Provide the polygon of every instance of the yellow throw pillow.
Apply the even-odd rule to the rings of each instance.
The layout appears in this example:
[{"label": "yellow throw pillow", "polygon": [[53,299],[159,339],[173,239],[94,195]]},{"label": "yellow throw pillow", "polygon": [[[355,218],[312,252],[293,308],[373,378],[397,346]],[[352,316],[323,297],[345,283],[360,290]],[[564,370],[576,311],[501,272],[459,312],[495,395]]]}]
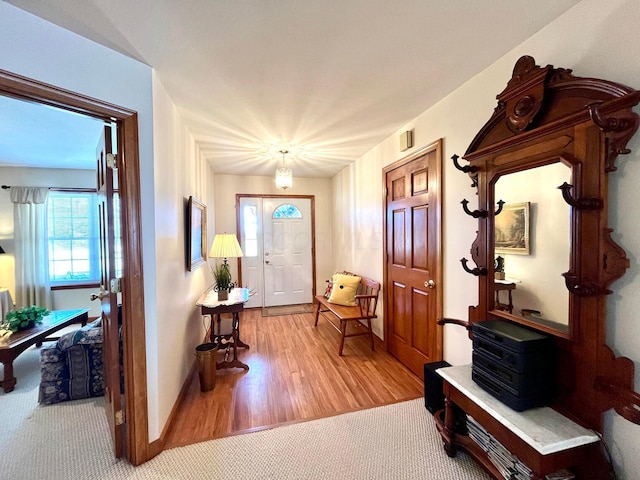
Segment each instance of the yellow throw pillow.
[{"label": "yellow throw pillow", "polygon": [[360,282],[361,278],[357,276],[340,274],[334,274],[332,278],[332,287],[331,294],[327,302],[347,306],[355,306],[357,305],[355,300],[356,292]]}]

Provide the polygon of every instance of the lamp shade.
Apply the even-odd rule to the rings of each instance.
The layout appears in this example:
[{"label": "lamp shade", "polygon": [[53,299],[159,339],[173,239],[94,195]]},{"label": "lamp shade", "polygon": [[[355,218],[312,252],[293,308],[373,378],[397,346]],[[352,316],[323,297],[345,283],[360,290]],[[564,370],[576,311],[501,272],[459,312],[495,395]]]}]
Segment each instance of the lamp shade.
[{"label": "lamp shade", "polygon": [[216,258],[225,258],[242,257],[243,253],[235,234],[216,234],[209,253],[209,257]]}]

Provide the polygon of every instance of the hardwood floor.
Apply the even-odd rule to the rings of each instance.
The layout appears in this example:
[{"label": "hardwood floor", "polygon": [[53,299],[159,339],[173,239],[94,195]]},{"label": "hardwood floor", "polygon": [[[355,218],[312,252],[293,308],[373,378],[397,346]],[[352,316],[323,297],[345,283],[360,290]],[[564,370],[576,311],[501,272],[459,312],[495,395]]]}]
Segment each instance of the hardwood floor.
[{"label": "hardwood floor", "polygon": [[248,309],[241,313],[240,338],[251,346],[249,350],[239,349],[239,359],[250,366],[249,372],[238,369],[218,370],[215,389],[201,393],[197,371],[192,376],[188,390],[167,432],[165,448],[171,448],[248,431],[348,412],[423,397],[423,382],[386,352],[383,343],[376,338],[375,352],[371,352],[367,337],[346,339],[343,357],[338,356],[339,333],[326,319],[320,318],[318,327],[314,327],[314,313],[262,317],[260,309]]}]

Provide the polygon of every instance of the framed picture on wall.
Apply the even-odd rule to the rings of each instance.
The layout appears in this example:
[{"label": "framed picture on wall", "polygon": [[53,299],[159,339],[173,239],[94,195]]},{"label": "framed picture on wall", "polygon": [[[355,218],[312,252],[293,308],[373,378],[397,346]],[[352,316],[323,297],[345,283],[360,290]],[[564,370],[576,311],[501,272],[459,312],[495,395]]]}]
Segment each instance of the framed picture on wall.
[{"label": "framed picture on wall", "polygon": [[191,195],[188,200],[187,219],[187,268],[190,272],[200,265],[206,263],[206,205]]},{"label": "framed picture on wall", "polygon": [[496,254],[513,254],[530,255],[530,229],[529,224],[530,202],[521,202],[523,203],[505,204],[502,210],[495,218],[495,250]]}]

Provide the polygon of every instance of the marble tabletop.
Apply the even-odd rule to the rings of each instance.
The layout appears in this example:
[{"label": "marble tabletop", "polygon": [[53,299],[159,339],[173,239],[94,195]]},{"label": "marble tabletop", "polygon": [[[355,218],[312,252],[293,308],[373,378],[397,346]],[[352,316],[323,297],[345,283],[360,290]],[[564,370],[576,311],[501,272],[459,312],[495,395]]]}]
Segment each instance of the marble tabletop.
[{"label": "marble tabletop", "polygon": [[600,441],[598,437],[594,431],[582,427],[549,407],[534,408],[520,412],[515,411],[484,390],[473,381],[471,375],[471,364],[462,366],[446,367],[436,370],[441,377],[494,417],[498,421],[541,454],[545,455]]},{"label": "marble tabletop", "polygon": [[240,303],[246,303],[249,298],[249,290],[246,288],[234,288],[229,293],[228,300],[218,301],[217,298],[217,292],[212,289],[205,293],[196,303],[197,306],[203,306],[213,308],[223,305],[232,305]]}]

